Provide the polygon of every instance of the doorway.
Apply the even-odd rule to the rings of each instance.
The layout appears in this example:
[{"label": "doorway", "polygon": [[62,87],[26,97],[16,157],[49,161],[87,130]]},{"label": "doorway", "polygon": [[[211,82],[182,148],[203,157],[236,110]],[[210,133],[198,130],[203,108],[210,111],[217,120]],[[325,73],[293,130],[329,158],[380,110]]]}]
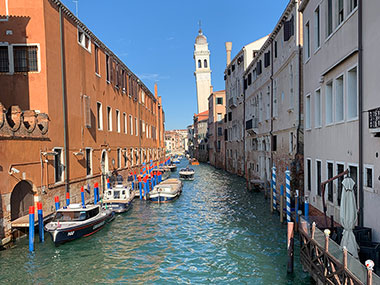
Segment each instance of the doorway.
[{"label": "doorway", "polygon": [[32,185],[28,182],[24,180],[23,180],[16,184],[16,185],[13,190],[11,196],[11,221],[12,221],[23,216],[28,215],[29,209],[29,207],[34,205],[34,194]]}]

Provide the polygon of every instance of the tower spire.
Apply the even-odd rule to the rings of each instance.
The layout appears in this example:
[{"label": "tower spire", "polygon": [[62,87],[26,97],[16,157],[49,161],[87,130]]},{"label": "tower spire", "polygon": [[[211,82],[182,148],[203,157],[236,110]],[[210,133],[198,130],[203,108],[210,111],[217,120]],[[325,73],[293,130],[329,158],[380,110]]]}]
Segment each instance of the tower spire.
[{"label": "tower spire", "polygon": [[198,25],[199,23],[199,34],[202,34],[201,24],[201,20],[200,19]]}]

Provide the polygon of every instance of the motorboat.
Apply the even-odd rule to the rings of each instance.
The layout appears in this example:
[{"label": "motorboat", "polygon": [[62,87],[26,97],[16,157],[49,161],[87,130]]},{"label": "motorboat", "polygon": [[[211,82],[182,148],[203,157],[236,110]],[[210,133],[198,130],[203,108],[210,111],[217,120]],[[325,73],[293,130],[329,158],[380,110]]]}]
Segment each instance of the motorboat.
[{"label": "motorboat", "polygon": [[179,178],[183,180],[194,180],[194,176],[195,172],[192,168],[187,167],[185,168],[180,169],[179,174]]},{"label": "motorboat", "polygon": [[191,165],[199,165],[199,161],[197,159],[193,158],[192,159],[191,158],[189,162],[190,164]]},{"label": "motorboat", "polygon": [[171,178],[162,182],[154,187],[152,191],[148,194],[148,198],[151,202],[158,203],[163,203],[170,202],[174,200],[179,197],[182,191],[182,187],[183,185],[182,183],[179,179]]},{"label": "motorboat", "polygon": [[134,194],[131,188],[131,186],[126,186],[121,183],[113,186],[112,188],[108,189],[104,192],[103,203],[103,207],[107,209],[109,209],[117,213],[121,213],[125,212],[129,210],[131,206],[131,203],[134,197]]},{"label": "motorboat", "polygon": [[102,208],[99,204],[93,205],[70,204],[69,206],[57,210],[51,222],[45,225],[45,230],[50,233],[53,241],[56,245],[60,244],[80,238],[89,236],[95,233],[104,227],[106,224],[114,219],[115,213],[111,210]]},{"label": "motorboat", "polygon": [[174,158],[172,162],[175,164],[179,164],[180,163],[180,159],[176,158],[175,159]]},{"label": "motorboat", "polygon": [[177,165],[173,163],[174,164],[171,164],[167,166],[168,168],[168,170],[169,168],[171,172],[175,172],[177,169]]}]

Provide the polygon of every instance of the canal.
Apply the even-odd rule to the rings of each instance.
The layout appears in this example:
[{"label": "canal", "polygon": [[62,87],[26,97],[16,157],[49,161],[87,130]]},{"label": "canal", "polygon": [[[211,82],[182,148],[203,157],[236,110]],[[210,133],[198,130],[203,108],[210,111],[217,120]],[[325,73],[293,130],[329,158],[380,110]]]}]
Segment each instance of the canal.
[{"label": "canal", "polygon": [[[295,273],[289,276],[286,271],[287,256],[286,251],[286,225],[280,225],[278,215],[270,215],[268,203],[262,193],[247,192],[243,179],[215,169],[208,165],[193,166],[197,173],[195,181],[185,182],[182,195],[174,203],[157,205],[134,199],[132,208],[128,213],[119,216],[105,228],[93,236],[55,247],[47,234],[45,244],[36,244],[35,253],[28,253],[27,239],[18,240],[13,249],[0,252],[0,271],[1,283],[74,283],[78,284],[93,283],[192,283],[196,284],[205,283],[286,284],[310,284],[310,278],[302,270],[298,261],[299,241],[295,241]],[[181,166],[186,165],[183,159]],[[171,176],[178,176],[177,172]]]}]

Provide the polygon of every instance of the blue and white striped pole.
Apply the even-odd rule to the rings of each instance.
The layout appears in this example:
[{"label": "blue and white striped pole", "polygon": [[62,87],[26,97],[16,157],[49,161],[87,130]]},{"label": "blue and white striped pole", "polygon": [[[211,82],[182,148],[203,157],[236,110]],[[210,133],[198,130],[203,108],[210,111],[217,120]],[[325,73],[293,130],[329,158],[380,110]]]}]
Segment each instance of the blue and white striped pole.
[{"label": "blue and white striped pole", "polygon": [[277,210],[276,191],[276,168],[273,164],[272,173],[272,182],[273,198],[273,210],[275,211]]},{"label": "blue and white striped pole", "polygon": [[285,171],[286,181],[286,208],[287,218],[287,222],[291,222],[291,197],[290,180],[290,172],[288,169]]}]

